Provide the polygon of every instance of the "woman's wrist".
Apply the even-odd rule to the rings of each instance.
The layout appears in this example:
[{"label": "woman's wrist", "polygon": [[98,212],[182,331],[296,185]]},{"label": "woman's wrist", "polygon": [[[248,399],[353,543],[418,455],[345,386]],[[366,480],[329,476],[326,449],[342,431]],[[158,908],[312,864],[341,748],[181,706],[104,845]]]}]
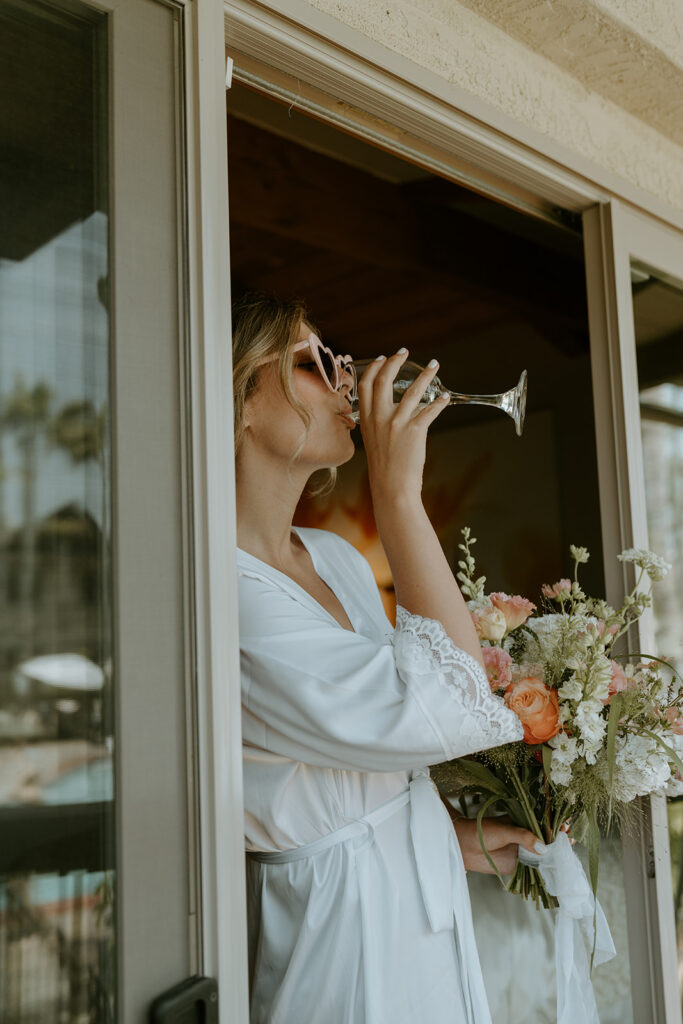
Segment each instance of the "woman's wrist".
[{"label": "woman's wrist", "polygon": [[408,486],[403,482],[392,484],[387,482],[377,483],[370,478],[370,488],[376,521],[384,516],[393,517],[397,515],[406,515],[425,514],[420,491]]}]

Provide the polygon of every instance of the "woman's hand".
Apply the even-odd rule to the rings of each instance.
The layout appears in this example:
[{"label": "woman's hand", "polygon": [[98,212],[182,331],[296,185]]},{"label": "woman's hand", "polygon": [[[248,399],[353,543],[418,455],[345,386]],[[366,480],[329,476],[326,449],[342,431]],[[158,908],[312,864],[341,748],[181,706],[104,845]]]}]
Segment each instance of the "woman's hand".
[{"label": "woman's hand", "polygon": [[[515,869],[518,858],[518,846],[522,845],[531,852],[538,853],[533,844],[540,842],[536,835],[527,829],[516,826],[506,817],[482,819],[482,829],[487,850],[502,875],[512,874]],[[442,796],[442,800],[450,814],[460,847],[466,869],[489,874],[495,874],[483,851],[478,837],[476,821],[459,816],[450,803]]]},{"label": "woman's hand", "polygon": [[434,359],[411,384],[397,404],[393,399],[393,383],[408,353],[405,348],[388,358],[381,357],[367,367],[358,384],[360,423],[367,458],[370,483],[374,501],[384,502],[420,498],[426,449],[426,436],[429,425],[449,403],[447,398],[438,399],[418,411],[419,401],[438,369],[438,364]]},{"label": "woman's hand", "polygon": [[[482,829],[487,850],[502,875],[512,874],[515,869],[518,858],[518,846],[522,845],[532,852],[537,853],[533,845],[540,841],[531,831],[500,820],[496,818],[485,818],[482,822]],[[483,873],[495,874],[482,849],[479,839],[475,820],[456,818],[453,822],[466,869]]]}]

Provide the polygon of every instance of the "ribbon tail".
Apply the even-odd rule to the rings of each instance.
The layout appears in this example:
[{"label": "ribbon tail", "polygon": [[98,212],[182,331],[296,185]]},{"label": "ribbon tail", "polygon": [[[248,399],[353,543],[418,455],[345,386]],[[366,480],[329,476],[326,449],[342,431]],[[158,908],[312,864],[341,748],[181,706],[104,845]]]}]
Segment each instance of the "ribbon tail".
[{"label": "ribbon tail", "polygon": [[560,906],[555,912],[555,956],[557,991],[557,1024],[599,1024],[599,1017],[591,978],[588,952],[593,946],[593,913],[595,909],[595,963],[602,963],[617,955],[608,924],[599,902],[594,897],[581,863],[564,833],[560,833],[556,841],[546,847],[543,853],[536,858],[538,869],[549,892],[557,897]]},{"label": "ribbon tail", "polygon": [[599,1016],[593,988],[590,978],[589,963],[581,928],[577,919],[571,917],[559,909],[556,913],[555,938],[555,955],[557,990],[557,1024],[599,1024]]}]

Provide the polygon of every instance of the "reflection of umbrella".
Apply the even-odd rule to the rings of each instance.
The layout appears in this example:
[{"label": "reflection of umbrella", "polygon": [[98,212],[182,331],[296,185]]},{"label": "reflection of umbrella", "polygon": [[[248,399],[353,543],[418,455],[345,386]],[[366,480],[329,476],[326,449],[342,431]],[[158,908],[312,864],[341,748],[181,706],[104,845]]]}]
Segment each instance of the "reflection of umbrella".
[{"label": "reflection of umbrella", "polygon": [[24,661],[16,667],[14,676],[15,688],[20,691],[25,690],[29,681],[34,681],[56,689],[86,692],[101,690],[104,682],[104,674],[101,668],[87,658],[77,653],[65,653],[39,656]]}]

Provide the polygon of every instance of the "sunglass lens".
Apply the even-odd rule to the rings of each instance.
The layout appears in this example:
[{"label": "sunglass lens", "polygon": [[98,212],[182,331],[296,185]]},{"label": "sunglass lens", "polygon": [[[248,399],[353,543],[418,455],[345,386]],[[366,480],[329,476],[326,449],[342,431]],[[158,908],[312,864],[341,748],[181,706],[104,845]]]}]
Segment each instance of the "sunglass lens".
[{"label": "sunglass lens", "polygon": [[335,387],[337,377],[336,376],[336,368],[334,360],[329,351],[321,348],[319,352],[320,359],[323,370],[331,387]]}]

